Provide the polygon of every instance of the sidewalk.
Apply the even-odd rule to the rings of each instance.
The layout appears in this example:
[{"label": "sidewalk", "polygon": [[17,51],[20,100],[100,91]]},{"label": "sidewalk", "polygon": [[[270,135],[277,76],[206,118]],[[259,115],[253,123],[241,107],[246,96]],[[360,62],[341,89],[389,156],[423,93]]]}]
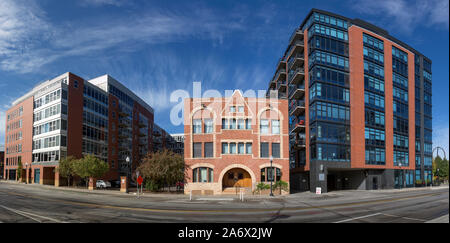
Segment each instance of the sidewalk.
[{"label": "sidewalk", "polygon": [[[277,195],[273,197],[266,195],[261,195],[257,194],[253,195],[244,195],[244,199],[254,201],[260,199],[283,200],[288,199],[306,201],[339,200],[344,200],[352,198],[366,199],[371,198],[387,196],[389,194],[401,192],[405,192],[429,190],[435,190],[449,188],[449,185],[440,185],[442,186],[412,188],[394,189],[366,190],[350,190],[334,191],[318,195],[308,191],[285,195]],[[137,196],[136,192],[123,193],[118,190],[90,190],[81,188],[59,187],[55,187],[51,185],[29,184],[20,183],[16,181],[10,181],[0,180],[0,183],[5,183],[33,187],[37,187],[48,190],[68,191],[91,194],[116,196],[123,197],[135,197]],[[178,200],[182,199],[189,200],[191,195],[181,193],[178,194],[174,193],[154,193],[144,192],[144,194],[140,194],[140,197],[147,198],[163,198],[169,200]],[[192,199],[197,201],[200,200],[222,200],[239,199],[239,195],[233,195],[193,195]]]},{"label": "sidewalk", "polygon": [[425,222],[426,223],[449,223],[449,214],[442,216],[438,218]]}]

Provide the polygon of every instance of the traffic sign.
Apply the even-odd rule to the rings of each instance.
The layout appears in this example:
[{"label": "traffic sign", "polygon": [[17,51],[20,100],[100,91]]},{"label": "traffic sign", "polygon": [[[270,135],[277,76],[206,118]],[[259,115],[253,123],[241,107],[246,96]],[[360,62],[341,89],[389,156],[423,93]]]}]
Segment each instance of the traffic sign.
[{"label": "traffic sign", "polygon": [[143,181],[143,179],[140,175],[137,180],[138,184],[141,185]]}]

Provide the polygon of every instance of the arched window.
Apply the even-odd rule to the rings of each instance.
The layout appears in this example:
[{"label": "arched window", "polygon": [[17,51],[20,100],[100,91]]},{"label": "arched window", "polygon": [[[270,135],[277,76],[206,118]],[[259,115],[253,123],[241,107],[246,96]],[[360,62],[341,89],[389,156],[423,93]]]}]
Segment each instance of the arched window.
[{"label": "arched window", "polygon": [[193,181],[194,183],[198,182],[203,183],[209,182],[213,182],[213,169],[205,167],[201,167],[193,169]]},{"label": "arched window", "polygon": [[[274,181],[272,182],[280,181],[281,179],[281,171],[279,168],[271,167],[261,168],[261,182],[269,182]],[[276,172],[275,176],[274,173],[274,172]]]}]

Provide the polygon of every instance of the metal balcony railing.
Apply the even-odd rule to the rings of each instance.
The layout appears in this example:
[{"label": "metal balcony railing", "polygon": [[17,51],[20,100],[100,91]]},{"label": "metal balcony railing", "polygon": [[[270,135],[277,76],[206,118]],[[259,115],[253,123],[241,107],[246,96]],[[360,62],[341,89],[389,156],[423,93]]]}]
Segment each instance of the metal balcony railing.
[{"label": "metal balcony railing", "polygon": [[[305,93],[304,92],[305,87],[304,84],[299,84],[297,85],[289,85],[289,90],[288,97],[291,98],[292,98],[293,94],[297,92],[301,92]],[[295,96],[294,98],[296,98]]]}]

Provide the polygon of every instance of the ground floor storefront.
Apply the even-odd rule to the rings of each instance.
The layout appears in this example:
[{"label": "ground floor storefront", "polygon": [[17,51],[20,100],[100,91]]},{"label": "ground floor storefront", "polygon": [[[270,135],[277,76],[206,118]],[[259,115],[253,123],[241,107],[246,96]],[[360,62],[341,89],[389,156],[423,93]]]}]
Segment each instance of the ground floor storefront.
[{"label": "ground floor storefront", "polygon": [[[232,164],[222,168],[221,168],[212,164],[202,163],[191,165],[191,167],[187,172],[189,176],[184,188],[185,194],[204,195],[238,194],[242,192],[246,194],[253,194],[261,183],[269,185],[281,181],[289,182],[289,177],[288,168],[284,168],[281,164],[277,163],[270,164],[268,163],[263,163],[250,167],[244,164]],[[287,195],[288,190],[280,192]]]},{"label": "ground floor storefront", "polygon": [[56,166],[32,165],[21,169],[21,173],[19,173],[19,167],[13,167],[9,166],[4,168],[4,179],[12,181],[20,181],[29,184],[53,185],[56,186],[67,186],[67,179],[60,176],[57,171]]},{"label": "ground floor storefront", "polygon": [[290,179],[291,191],[297,192],[304,191],[308,191],[315,192],[319,187],[322,193],[341,190],[368,190],[391,189],[396,189],[414,187],[423,185],[417,185],[415,171],[406,169],[374,169],[350,168],[343,163],[334,165],[330,163],[325,165],[323,163],[319,164],[314,164],[312,163],[309,171],[291,171]]}]

